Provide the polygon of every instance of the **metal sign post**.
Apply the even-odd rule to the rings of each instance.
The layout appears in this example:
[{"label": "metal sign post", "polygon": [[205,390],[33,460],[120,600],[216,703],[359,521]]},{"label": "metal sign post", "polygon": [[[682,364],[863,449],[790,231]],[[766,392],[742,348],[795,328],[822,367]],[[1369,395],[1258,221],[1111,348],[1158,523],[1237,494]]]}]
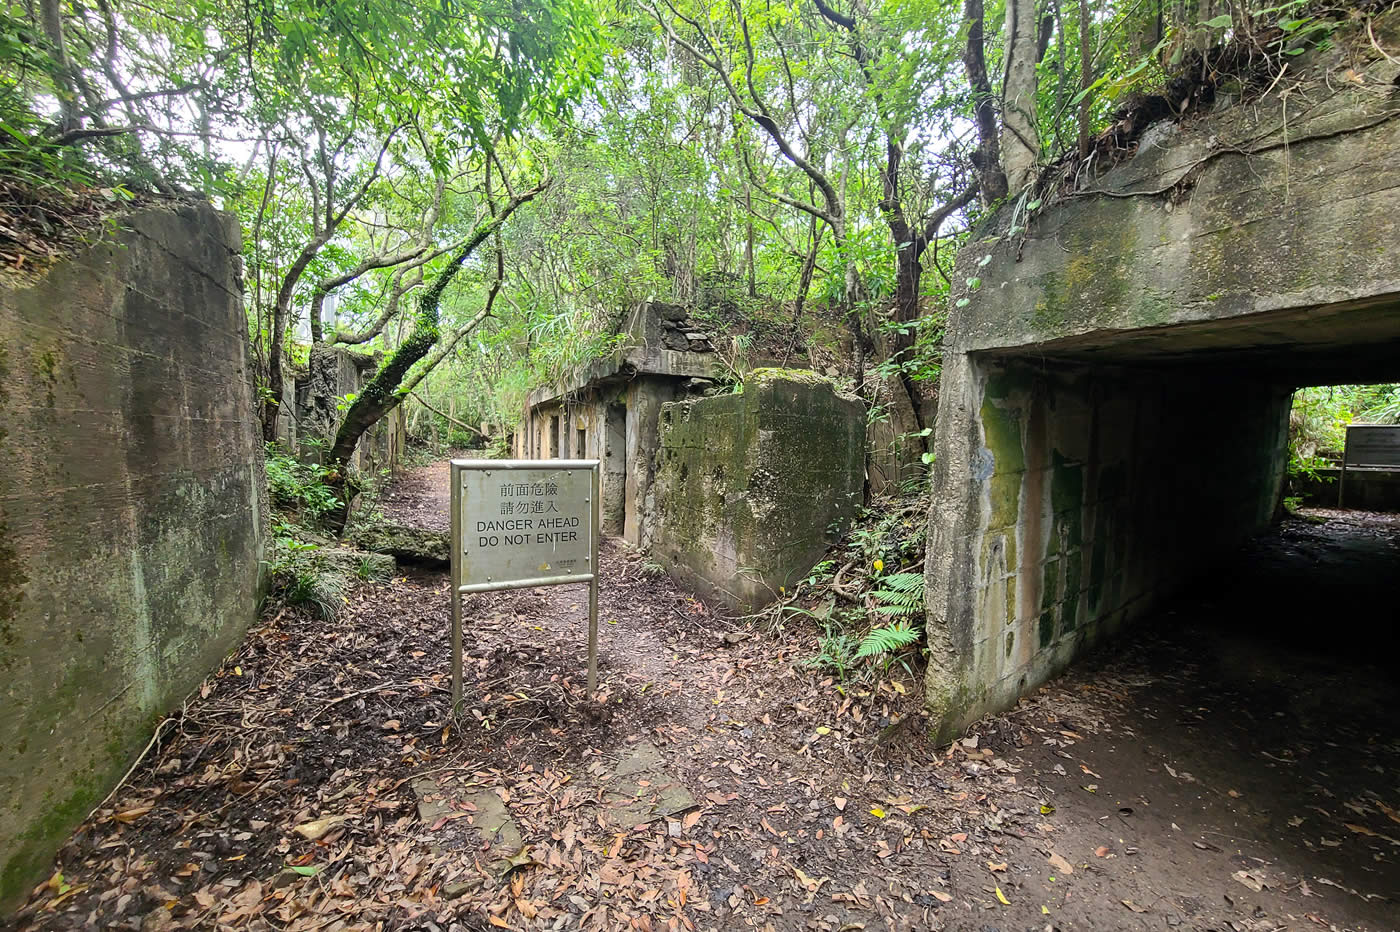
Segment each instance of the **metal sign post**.
[{"label": "metal sign post", "polygon": [[452,697],[454,712],[462,700],[462,596],[471,593],[588,582],[589,586],[588,653],[587,687],[590,697],[597,689],[597,632],[600,460],[452,460],[450,466],[451,495]]}]

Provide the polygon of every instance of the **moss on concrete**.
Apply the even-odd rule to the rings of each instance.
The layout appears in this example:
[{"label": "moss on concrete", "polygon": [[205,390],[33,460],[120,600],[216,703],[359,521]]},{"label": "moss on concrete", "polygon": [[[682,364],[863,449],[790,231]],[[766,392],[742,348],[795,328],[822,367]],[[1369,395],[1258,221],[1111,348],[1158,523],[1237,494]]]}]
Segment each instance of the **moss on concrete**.
[{"label": "moss on concrete", "polygon": [[686,580],[697,583],[732,606],[749,609],[767,603],[795,584],[823,554],[829,541],[859,505],[863,483],[864,411],[858,400],[840,395],[829,380],[806,371],[759,370],[742,393],[668,403],[661,407],[659,466],[655,483],[657,509],[654,551]]},{"label": "moss on concrete", "polygon": [[207,206],[141,210],[105,245],[48,267],[43,275],[0,282],[0,435],[7,447],[7,468],[0,477],[0,703],[0,786],[0,909],[11,907],[45,874],[54,851],[148,740],[151,726],[213,667],[255,618],[262,577],[262,445],[253,411],[241,290],[236,263],[236,228]]}]

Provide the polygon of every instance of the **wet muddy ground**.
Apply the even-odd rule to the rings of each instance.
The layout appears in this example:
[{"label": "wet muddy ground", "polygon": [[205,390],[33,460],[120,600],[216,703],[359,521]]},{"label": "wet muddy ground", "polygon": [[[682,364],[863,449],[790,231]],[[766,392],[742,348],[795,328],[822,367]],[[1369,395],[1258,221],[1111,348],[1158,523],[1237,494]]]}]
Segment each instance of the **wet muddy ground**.
[{"label": "wet muddy ground", "polygon": [[[818,647],[810,629],[764,630],[722,618],[620,545],[608,545],[602,563],[601,702],[583,694],[586,589],[579,587],[473,596],[467,603],[467,697],[460,718],[449,710],[446,574],[411,573],[358,590],[337,622],[274,616],[195,695],[130,781],[74,838],[59,860],[63,878],[40,889],[16,925],[25,928],[762,929],[1187,930],[1392,929],[1400,925],[1400,691],[1393,666],[1399,527],[1390,517],[1338,513],[1288,522],[1181,601],[948,749],[924,741],[918,681],[908,675],[844,686],[804,665]],[[397,517],[443,515],[435,471],[413,474],[389,496]]]}]

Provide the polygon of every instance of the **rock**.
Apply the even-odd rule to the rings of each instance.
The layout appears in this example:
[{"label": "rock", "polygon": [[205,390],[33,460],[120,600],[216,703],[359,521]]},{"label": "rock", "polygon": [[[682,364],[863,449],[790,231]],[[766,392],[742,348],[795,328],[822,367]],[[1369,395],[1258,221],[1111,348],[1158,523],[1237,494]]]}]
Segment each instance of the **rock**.
[{"label": "rock", "polygon": [[662,320],[677,322],[686,320],[688,314],[685,308],[679,305],[658,303],[654,302],[651,306]]},{"label": "rock", "polygon": [[708,334],[696,331],[690,331],[685,333],[686,338],[691,341],[708,342]]},{"label": "rock", "polygon": [[456,881],[447,883],[443,885],[440,892],[445,899],[455,899],[467,893],[480,888],[481,883],[478,879],[473,881]]},{"label": "rock", "polygon": [[688,351],[689,347],[689,341],[678,331],[668,330],[663,332],[662,341],[666,348],[678,351]]},{"label": "rock", "polygon": [[450,563],[450,548],[447,533],[388,523],[355,526],[349,533],[346,538],[359,549],[375,553],[389,555],[404,563],[441,568],[447,567]]},{"label": "rock", "polygon": [[332,570],[343,575],[362,579],[383,581],[392,577],[398,567],[394,557],[388,554],[362,550],[332,547],[320,550],[322,558]]}]

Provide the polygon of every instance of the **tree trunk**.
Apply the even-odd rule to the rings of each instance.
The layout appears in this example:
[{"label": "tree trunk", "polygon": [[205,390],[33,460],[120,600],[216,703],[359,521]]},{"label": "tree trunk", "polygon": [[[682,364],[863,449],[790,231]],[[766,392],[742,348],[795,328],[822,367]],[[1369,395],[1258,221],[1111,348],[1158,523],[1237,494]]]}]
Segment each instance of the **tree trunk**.
[{"label": "tree trunk", "polygon": [[40,0],[41,25],[50,46],[50,53],[55,65],[54,71],[57,95],[59,99],[60,115],[59,136],[65,135],[77,129],[79,124],[77,105],[77,95],[63,31],[63,22],[60,0]]},{"label": "tree trunk", "polygon": [[[332,533],[341,534],[348,519],[351,504],[359,489],[359,483],[351,474],[350,463],[360,438],[377,422],[400,404],[422,376],[408,379],[409,371],[432,351],[440,336],[440,306],[442,295],[469,256],[498,230],[517,208],[538,196],[550,184],[547,175],[539,185],[512,197],[492,219],[476,229],[429,286],[419,295],[413,328],[407,337],[389,356],[367,385],[357,394],[340,426],[325,462],[330,471],[326,481],[338,498],[338,507],[326,515],[327,524]],[[498,276],[487,298],[486,306],[462,332],[470,329],[488,314],[501,280]],[[428,360],[429,368],[443,357]]]},{"label": "tree trunk", "polygon": [[974,123],[978,131],[979,147],[969,158],[978,174],[978,184],[984,203],[989,205],[1005,197],[1008,192],[1007,176],[1002,166],[998,137],[995,101],[985,63],[984,0],[965,0],[964,17],[969,26],[963,59],[972,93]]},{"label": "tree trunk", "polygon": [[751,187],[746,184],[745,191],[746,225],[745,258],[747,269],[747,295],[751,298],[757,297],[755,258],[755,229],[751,204]]},{"label": "tree trunk", "polygon": [[1088,157],[1090,145],[1090,129],[1091,99],[1087,91],[1093,81],[1092,55],[1090,27],[1090,14],[1088,0],[1079,0],[1079,45],[1081,78],[1080,85],[1082,96],[1078,109],[1078,150],[1080,158]]},{"label": "tree trunk", "polygon": [[274,307],[270,339],[268,365],[268,382],[262,408],[262,429],[264,442],[271,443],[277,441],[277,426],[283,398],[283,372],[282,359],[289,311],[289,307],[280,300]]},{"label": "tree trunk", "polygon": [[1034,0],[1006,0],[1006,73],[1000,142],[1009,191],[1021,191],[1032,181],[1040,155],[1036,114],[1038,34]]}]

